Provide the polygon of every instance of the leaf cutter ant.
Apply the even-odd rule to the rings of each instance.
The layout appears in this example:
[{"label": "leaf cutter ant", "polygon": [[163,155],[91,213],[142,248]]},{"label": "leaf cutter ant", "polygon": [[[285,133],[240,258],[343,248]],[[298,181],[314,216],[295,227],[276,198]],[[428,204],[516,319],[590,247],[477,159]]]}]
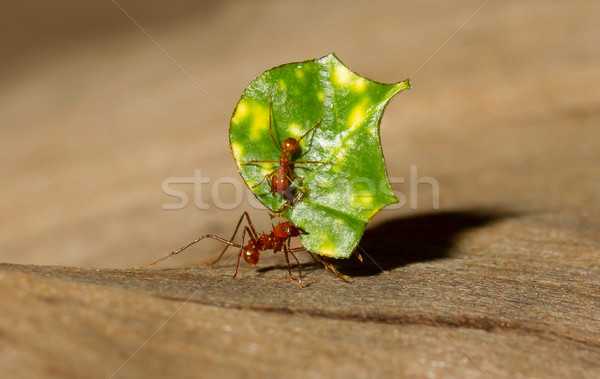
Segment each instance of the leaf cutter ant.
[{"label": "leaf cutter ant", "polygon": [[[298,247],[292,248],[290,245],[291,238],[299,236],[307,233],[303,229],[296,227],[289,221],[284,221],[273,227],[272,233],[264,233],[258,234],[255,229],[247,212],[244,212],[238,222],[232,236],[229,240],[213,234],[206,234],[167,254],[160,259],[146,266],[135,266],[134,269],[144,269],[149,268],[171,257],[180,253],[189,247],[197,243],[206,238],[211,238],[227,245],[214,261],[208,263],[207,266],[211,266],[217,263],[223,256],[229,247],[234,247],[239,249],[237,264],[233,279],[238,275],[242,256],[247,263],[254,266],[258,263],[261,251],[271,250],[275,253],[283,251],[286,262],[290,280],[299,282],[300,286],[303,287],[301,265],[295,254],[306,250],[317,263],[322,263],[326,269],[331,269],[334,274],[347,281],[348,276],[341,274],[328,262],[321,257],[310,252],[303,247]],[[244,218],[247,220],[247,226],[244,226],[240,243],[232,242],[236,235]],[[289,255],[293,257],[298,266],[298,279],[292,273]],[[245,243],[246,236],[250,239]]]},{"label": "leaf cutter ant", "polygon": [[[266,180],[270,187],[272,196],[276,193],[282,194],[286,200],[291,203],[299,201],[304,195],[295,198],[291,193],[292,187],[290,186],[295,178],[291,165],[302,164],[331,164],[331,162],[313,161],[291,161],[293,155],[300,150],[300,141],[321,124],[322,118],[319,119],[315,125],[308,130],[298,139],[291,137],[284,139],[280,146],[277,142],[273,134],[272,127],[272,97],[269,93],[269,133],[272,140],[280,153],[280,160],[252,160],[241,164],[246,165],[257,163],[278,163],[279,165],[274,171],[264,176],[260,182],[250,188],[256,188]],[[304,191],[308,189],[294,184],[294,186]],[[276,211],[276,215],[282,213],[281,211]]]}]

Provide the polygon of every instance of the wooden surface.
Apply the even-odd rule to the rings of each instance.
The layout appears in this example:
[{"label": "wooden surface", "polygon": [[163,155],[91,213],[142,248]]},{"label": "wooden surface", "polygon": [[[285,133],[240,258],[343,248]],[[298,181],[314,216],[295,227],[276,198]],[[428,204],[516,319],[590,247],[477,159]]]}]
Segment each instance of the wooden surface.
[{"label": "wooden surface", "polygon": [[[600,7],[596,1],[533,3],[489,1],[433,58],[434,53],[482,3],[455,0],[441,5],[322,2],[221,4],[208,7],[180,2],[168,12],[159,7],[120,3],[161,47],[164,53],[111,2],[88,9],[50,2],[43,6],[2,11],[9,49],[2,49],[0,100],[0,345],[0,374],[9,377],[144,377],[151,375],[179,377],[250,376],[329,377],[599,377],[600,373],[600,53]],[[234,202],[232,187],[213,188],[212,183],[225,176],[240,181],[227,145],[228,118],[246,84],[264,70],[282,63],[324,56],[333,50],[352,69],[378,81],[391,82],[410,76],[415,89],[401,94],[387,109],[382,125],[384,151],[395,190],[406,197],[405,205],[380,212],[361,241],[365,263],[350,259],[336,265],[352,278],[346,283],[303,257],[306,289],[288,280],[282,256],[264,253],[256,269],[243,265],[239,279],[232,280],[236,257],[230,254],[214,269],[202,265],[218,254],[219,244],[208,241],[150,271],[132,271],[127,267],[147,263],[205,232],[229,235],[242,210],[249,210],[258,229],[269,229],[268,214],[245,199],[234,209],[219,209],[214,201]],[[190,204],[180,211],[164,211],[161,205],[175,201],[160,190],[166,178],[192,177],[197,169],[212,180],[195,199],[210,205],[208,211],[195,207],[193,185],[173,185],[190,196]],[[440,184],[440,209],[433,209],[431,186],[411,179],[411,166]]]}]

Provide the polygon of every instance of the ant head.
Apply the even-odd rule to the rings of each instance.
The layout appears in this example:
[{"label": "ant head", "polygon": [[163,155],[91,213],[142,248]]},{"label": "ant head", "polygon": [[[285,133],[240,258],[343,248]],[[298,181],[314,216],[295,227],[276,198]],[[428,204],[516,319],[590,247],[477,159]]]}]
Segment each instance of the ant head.
[{"label": "ant head", "polygon": [[298,150],[299,148],[299,143],[297,139],[289,137],[291,138],[286,138],[282,143],[282,148],[284,153],[289,153],[291,152],[292,154]]},{"label": "ant head", "polygon": [[275,227],[273,233],[275,237],[279,238],[286,239],[290,237],[294,237],[299,235],[298,229],[290,222],[282,222]]},{"label": "ant head", "polygon": [[259,250],[255,248],[251,248],[249,249],[245,249],[243,252],[243,256],[245,261],[251,265],[254,266],[258,263],[260,255]]}]

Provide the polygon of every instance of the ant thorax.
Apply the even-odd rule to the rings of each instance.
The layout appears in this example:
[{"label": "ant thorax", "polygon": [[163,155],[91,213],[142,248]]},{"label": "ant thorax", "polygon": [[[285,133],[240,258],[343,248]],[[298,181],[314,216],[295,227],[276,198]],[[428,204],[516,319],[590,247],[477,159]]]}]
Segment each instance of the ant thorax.
[{"label": "ant thorax", "polygon": [[263,233],[259,238],[257,242],[258,247],[262,250],[266,250],[272,248],[275,242],[276,238],[272,234],[265,234]]}]

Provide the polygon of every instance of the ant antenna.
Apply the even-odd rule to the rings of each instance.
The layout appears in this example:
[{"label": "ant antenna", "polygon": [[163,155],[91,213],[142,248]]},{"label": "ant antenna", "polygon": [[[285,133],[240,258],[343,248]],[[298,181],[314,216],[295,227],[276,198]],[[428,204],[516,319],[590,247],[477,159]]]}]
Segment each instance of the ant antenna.
[{"label": "ant antenna", "polygon": [[270,92],[269,94],[269,133],[272,140],[280,152],[282,152],[281,144],[278,144],[277,141],[276,141],[272,131],[272,96]]}]

